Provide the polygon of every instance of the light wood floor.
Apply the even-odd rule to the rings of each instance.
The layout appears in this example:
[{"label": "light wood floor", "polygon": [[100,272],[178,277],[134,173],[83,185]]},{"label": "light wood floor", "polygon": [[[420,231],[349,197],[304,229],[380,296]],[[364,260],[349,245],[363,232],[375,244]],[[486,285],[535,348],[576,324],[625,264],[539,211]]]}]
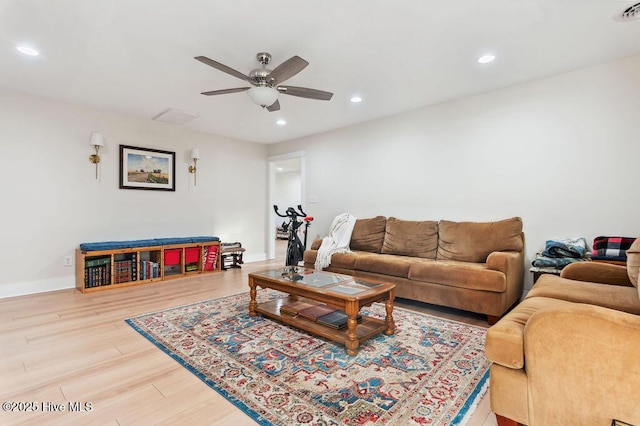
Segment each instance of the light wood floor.
[{"label": "light wood floor", "polygon": [[[37,412],[0,412],[0,424],[122,425],[180,424],[203,425],[256,425],[251,419],[132,329],[122,320],[141,314],[199,301],[248,291],[247,273],[285,264],[281,258],[274,261],[257,262],[219,273],[90,294],[81,294],[74,289],[5,299],[0,299],[0,402],[36,403]],[[428,305],[399,301],[396,305],[486,327],[486,322],[480,316]],[[473,426],[494,426],[496,421],[489,407],[489,398],[485,395],[469,424]],[[92,410],[88,412],[69,412],[69,402],[92,403]],[[62,403],[66,412],[53,412],[55,405]],[[49,403],[49,412],[43,412],[43,403]]]}]

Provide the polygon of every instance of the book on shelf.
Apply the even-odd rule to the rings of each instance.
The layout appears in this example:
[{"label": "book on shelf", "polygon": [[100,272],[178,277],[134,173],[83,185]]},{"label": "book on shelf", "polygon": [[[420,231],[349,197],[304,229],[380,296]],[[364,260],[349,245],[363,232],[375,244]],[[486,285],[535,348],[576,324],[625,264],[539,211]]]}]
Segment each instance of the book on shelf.
[{"label": "book on shelf", "polygon": [[106,256],[108,257],[90,258],[86,258],[85,261],[85,268],[98,266],[107,265],[111,263],[111,256]]},{"label": "book on shelf", "polygon": [[320,305],[314,305],[306,308],[300,309],[297,313],[297,315],[311,320],[316,322],[318,318],[322,316],[336,311],[336,309],[331,307],[327,305],[322,304]]},{"label": "book on shelf", "polygon": [[112,284],[111,283],[111,270],[110,265],[99,265],[85,268],[84,284],[85,288],[90,288],[108,285]]},{"label": "book on shelf", "polygon": [[[317,318],[317,323],[336,329],[341,329],[346,327],[348,318],[347,314],[344,311],[338,310],[327,314]],[[356,318],[359,323],[362,317],[359,313]]]},{"label": "book on shelf", "polygon": [[204,246],[203,251],[203,270],[212,270],[216,269],[217,264],[217,260],[219,249],[219,245],[213,245],[209,246]]},{"label": "book on shelf", "polygon": [[308,301],[299,300],[294,302],[289,303],[280,307],[280,312],[285,313],[291,315],[297,315],[300,310],[315,306],[315,304]]},{"label": "book on shelf", "polygon": [[135,253],[131,253],[130,257],[131,267],[131,281],[136,281],[138,276],[137,263],[138,265],[137,258],[137,253],[133,252]]}]

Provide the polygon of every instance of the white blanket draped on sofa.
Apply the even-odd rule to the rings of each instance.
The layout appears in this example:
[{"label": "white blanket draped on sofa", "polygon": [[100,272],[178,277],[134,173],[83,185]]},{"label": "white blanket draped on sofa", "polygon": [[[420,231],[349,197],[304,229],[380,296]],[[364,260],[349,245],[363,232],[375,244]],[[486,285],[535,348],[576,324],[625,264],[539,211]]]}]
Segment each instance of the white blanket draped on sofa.
[{"label": "white blanket draped on sofa", "polygon": [[335,253],[345,253],[350,251],[349,245],[356,219],[356,217],[348,213],[344,213],[337,216],[332,223],[327,236],[323,238],[321,245],[318,250],[315,265],[315,270],[321,270],[331,264],[331,256]]}]

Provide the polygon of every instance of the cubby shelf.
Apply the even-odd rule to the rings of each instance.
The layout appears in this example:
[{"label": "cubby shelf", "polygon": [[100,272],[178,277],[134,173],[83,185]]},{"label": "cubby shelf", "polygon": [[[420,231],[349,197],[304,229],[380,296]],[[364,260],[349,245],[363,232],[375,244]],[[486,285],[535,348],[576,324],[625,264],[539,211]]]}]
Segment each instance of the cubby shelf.
[{"label": "cubby shelf", "polygon": [[103,250],[87,251],[76,249],[76,288],[84,293],[94,292],[179,278],[195,274],[221,272],[220,243],[217,241],[193,243]]}]

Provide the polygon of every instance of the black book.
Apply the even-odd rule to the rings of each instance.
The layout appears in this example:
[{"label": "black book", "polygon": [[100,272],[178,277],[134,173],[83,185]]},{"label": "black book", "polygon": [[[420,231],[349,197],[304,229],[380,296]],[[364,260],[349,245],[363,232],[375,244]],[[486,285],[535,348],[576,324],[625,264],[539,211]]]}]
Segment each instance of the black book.
[{"label": "black book", "polygon": [[[346,327],[348,318],[347,314],[342,311],[338,310],[328,314],[318,317],[317,322],[320,324],[336,329],[341,329]],[[359,322],[362,318],[359,313],[356,318]]]}]

